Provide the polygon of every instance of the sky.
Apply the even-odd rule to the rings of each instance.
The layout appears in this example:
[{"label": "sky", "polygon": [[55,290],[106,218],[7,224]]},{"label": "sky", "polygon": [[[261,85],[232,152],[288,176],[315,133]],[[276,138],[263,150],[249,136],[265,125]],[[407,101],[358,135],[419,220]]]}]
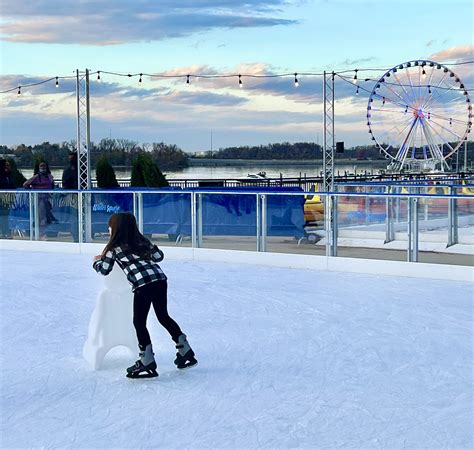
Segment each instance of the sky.
[{"label": "sky", "polygon": [[[473,31],[473,3],[468,0],[446,2],[442,0],[400,1],[296,0],[195,0],[129,1],[45,0],[21,2],[2,0],[0,26],[1,52],[0,91],[14,90],[0,94],[1,110],[0,144],[11,145],[69,141],[76,138],[75,71],[89,69],[91,73],[91,139],[96,142],[103,138],[129,139],[138,142],[164,142],[177,145],[185,151],[205,151],[229,146],[260,145],[276,142],[322,142],[323,130],[322,77],[303,74],[350,70],[345,74],[351,79],[354,69],[378,68],[363,74],[376,80],[387,70],[403,62],[424,59],[449,64],[474,60]],[[346,80],[336,79],[335,100],[336,141],[345,141],[347,147],[371,143],[365,121],[368,96],[375,82],[366,82],[365,90],[356,95],[355,87]],[[472,65],[450,66],[469,89],[474,84]],[[234,75],[242,74],[243,87],[239,88],[237,76],[208,79],[192,75]],[[36,86],[22,88],[20,97],[16,87],[48,79],[52,81]],[[270,75],[290,74],[284,77],[255,78],[247,75]],[[176,75],[182,77],[168,78],[150,77],[149,74]],[[294,73],[298,73],[299,87],[294,86]],[[101,71],[101,82],[97,83],[97,71]],[[191,74],[190,83],[186,83],[186,74]],[[59,86],[55,88],[55,77],[59,77]],[[139,84],[139,73],[145,74]],[[121,73],[124,77],[105,72]]]}]

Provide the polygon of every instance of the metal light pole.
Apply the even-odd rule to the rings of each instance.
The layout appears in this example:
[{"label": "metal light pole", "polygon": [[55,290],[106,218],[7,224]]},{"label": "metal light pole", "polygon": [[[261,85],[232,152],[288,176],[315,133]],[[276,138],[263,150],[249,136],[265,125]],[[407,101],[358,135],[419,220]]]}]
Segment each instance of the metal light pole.
[{"label": "metal light pole", "polygon": [[[90,164],[90,109],[89,86],[89,71],[87,68],[84,73],[76,69],[76,88],[77,110],[77,153],[78,175],[78,189],[81,191],[87,190],[91,188]],[[90,196],[82,192],[78,192],[78,213],[79,243],[90,241],[91,235],[91,222],[89,213],[91,200]]]},{"label": "metal light pole", "polygon": [[[324,131],[323,144],[324,148],[323,155],[323,170],[324,192],[333,192],[334,188],[334,160],[335,142],[334,119],[334,71],[330,75],[324,70],[323,98],[324,96],[324,115],[323,119],[324,125]],[[326,195],[325,200],[325,219],[326,241],[326,256],[337,256],[337,239],[336,216],[337,209],[335,197],[331,195]]]}]

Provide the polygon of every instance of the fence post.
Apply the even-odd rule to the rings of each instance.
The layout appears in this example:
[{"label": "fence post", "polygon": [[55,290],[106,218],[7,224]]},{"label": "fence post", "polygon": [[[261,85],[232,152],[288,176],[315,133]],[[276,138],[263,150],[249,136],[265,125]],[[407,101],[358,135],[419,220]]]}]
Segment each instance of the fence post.
[{"label": "fence post", "polygon": [[37,203],[37,194],[35,193],[30,192],[28,193],[29,203],[29,221],[30,225],[29,229],[30,233],[30,240],[34,240],[36,225],[38,224]]},{"label": "fence post", "polygon": [[387,196],[386,201],[386,236],[384,244],[394,241],[394,235],[393,212],[393,198],[390,196],[392,192],[391,186],[387,186],[386,189]]},{"label": "fence post", "polygon": [[265,253],[266,249],[267,225],[267,201],[266,194],[262,194],[260,195],[261,199],[260,203],[261,207],[261,216],[260,245],[260,251]]},{"label": "fence post", "polygon": [[[448,239],[447,248],[458,243],[458,216],[457,199],[451,197],[448,202]],[[456,195],[456,190],[452,185],[450,188],[450,195]]]},{"label": "fence post", "polygon": [[133,209],[135,217],[138,219],[137,222],[139,230],[143,235],[143,197],[141,192],[134,192],[133,195]]},{"label": "fence post", "polygon": [[83,217],[84,219],[83,210],[84,212],[83,205],[83,191],[78,191],[78,207],[77,211],[78,217],[78,240],[81,245],[84,241],[84,222]]},{"label": "fence post", "polygon": [[[408,262],[418,262],[418,255],[419,245],[418,238],[419,240],[418,229],[418,198],[413,197],[409,197],[408,200]],[[410,188],[410,191],[413,191],[413,188]]]}]

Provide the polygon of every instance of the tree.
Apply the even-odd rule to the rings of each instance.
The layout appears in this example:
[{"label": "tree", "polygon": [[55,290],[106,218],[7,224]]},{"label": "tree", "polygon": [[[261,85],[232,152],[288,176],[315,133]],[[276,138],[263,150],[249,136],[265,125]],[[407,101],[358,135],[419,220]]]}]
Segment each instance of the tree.
[{"label": "tree", "polygon": [[11,173],[15,182],[15,184],[17,188],[21,188],[26,180],[25,176],[18,170],[17,165],[14,159],[12,158],[8,158],[6,159],[9,164],[11,169]]},{"label": "tree", "polygon": [[146,153],[141,153],[134,159],[132,168],[131,181],[131,186],[138,187],[164,187],[169,186],[169,184],[165,177],[154,161],[151,155]]},{"label": "tree", "polygon": [[115,188],[119,187],[113,167],[110,164],[107,157],[105,156],[100,157],[96,165],[96,174],[97,184],[99,188]]}]

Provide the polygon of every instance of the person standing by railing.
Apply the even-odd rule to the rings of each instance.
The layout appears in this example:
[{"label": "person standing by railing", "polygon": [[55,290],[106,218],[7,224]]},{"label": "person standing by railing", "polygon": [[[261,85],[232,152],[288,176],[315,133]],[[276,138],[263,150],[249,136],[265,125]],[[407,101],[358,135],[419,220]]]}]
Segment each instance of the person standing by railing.
[{"label": "person standing by railing", "polygon": [[[77,152],[72,150],[69,154],[69,166],[64,169],[62,176],[62,189],[78,190],[78,175]],[[78,203],[77,194],[67,194],[68,203],[70,207],[71,213],[69,219],[71,230],[71,234],[74,242],[79,242],[78,235]]]},{"label": "person standing by railing", "polygon": [[[34,175],[23,184],[24,188],[43,190],[50,190],[54,189],[54,179],[47,163],[42,161],[34,168]],[[40,237],[41,240],[46,240],[47,238],[45,231],[49,223],[57,222],[57,220],[52,213],[51,195],[48,193],[43,193],[38,195],[38,213]]]},{"label": "person standing by railing", "polygon": [[[0,194],[0,238],[11,239],[11,232],[8,224],[8,220],[10,208],[10,203],[9,194]],[[0,159],[0,189],[12,190],[16,188],[15,180],[11,173],[10,163],[4,159]]]}]

